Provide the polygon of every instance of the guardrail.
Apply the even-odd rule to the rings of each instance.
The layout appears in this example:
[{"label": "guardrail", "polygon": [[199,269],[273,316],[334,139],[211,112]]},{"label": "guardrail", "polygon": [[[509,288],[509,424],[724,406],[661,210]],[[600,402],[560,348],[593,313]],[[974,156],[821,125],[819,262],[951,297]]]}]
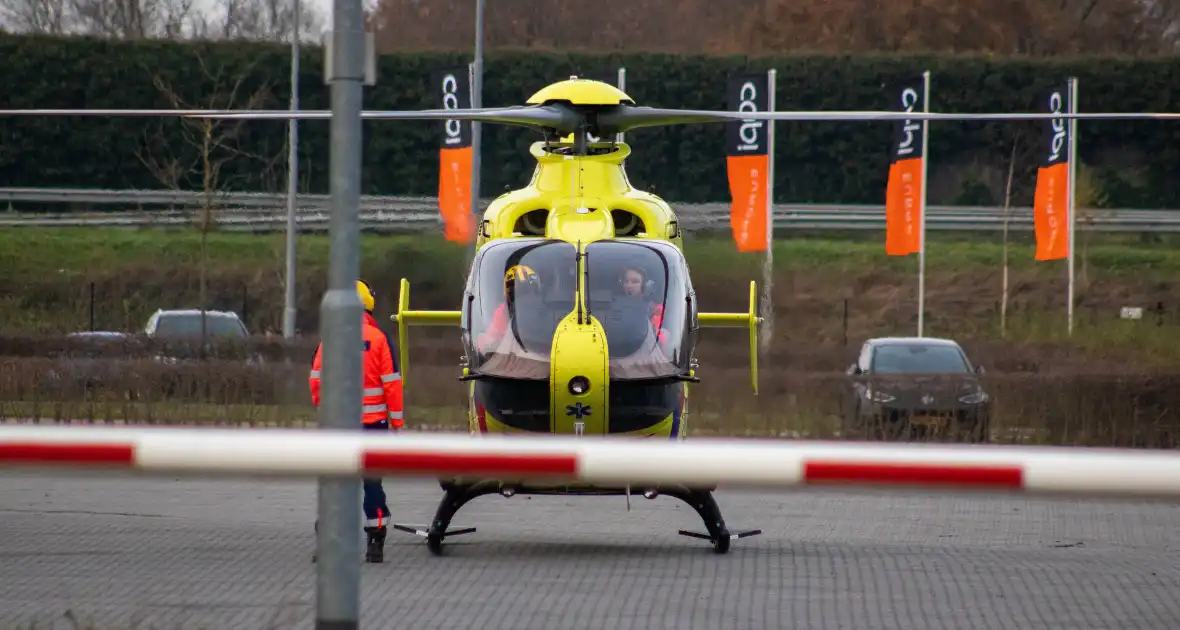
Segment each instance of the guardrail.
[{"label": "guardrail", "polygon": [[422,476],[429,477],[470,476],[522,481],[555,481],[619,486],[668,485],[780,488],[824,484],[1016,491],[1036,494],[1180,498],[1180,453],[1168,451],[992,445],[907,445],[747,439],[696,438],[685,442],[603,437],[578,438],[561,436],[474,437],[467,434],[382,434],[312,429],[232,429],[157,427],[101,427],[0,425],[0,467],[130,469],[144,473],[297,477]]},{"label": "guardrail", "polygon": [[[210,204],[220,229],[265,232],[286,229],[286,197],[282,194],[258,193],[218,193],[210,195],[191,191],[0,188],[0,207],[13,207],[17,204],[66,204],[89,206],[134,206],[136,210],[50,213],[0,213],[0,226],[89,226],[134,227],[191,225],[197,218],[193,211]],[[785,229],[882,230],[885,225],[884,205],[776,204],[774,211],[774,226]],[[442,224],[435,197],[361,196],[360,217],[362,229],[374,231],[436,231]],[[1079,231],[1120,232],[1180,232],[1180,210],[1106,210],[1079,211],[1078,224]],[[931,230],[1003,230],[1004,208],[976,206],[929,206],[926,227]],[[729,230],[729,202],[673,204],[684,229],[691,231]],[[330,196],[305,194],[297,197],[297,224],[303,229],[327,229],[330,217]],[[1020,207],[1009,210],[1009,229],[1020,232],[1033,229],[1032,208]]]}]

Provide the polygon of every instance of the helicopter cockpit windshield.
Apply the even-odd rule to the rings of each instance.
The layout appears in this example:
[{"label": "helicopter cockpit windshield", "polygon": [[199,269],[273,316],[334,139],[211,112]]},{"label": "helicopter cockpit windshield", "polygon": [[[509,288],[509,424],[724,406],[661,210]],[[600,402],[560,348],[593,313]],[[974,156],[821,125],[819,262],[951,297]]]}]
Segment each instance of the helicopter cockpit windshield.
[{"label": "helicopter cockpit windshield", "polygon": [[685,261],[680,251],[670,244],[656,241],[597,241],[586,246],[587,286],[587,306],[591,316],[597,319],[605,330],[610,357],[609,371],[611,380],[633,380],[671,377],[687,373],[691,346],[688,296],[690,289]]},{"label": "helicopter cockpit windshield", "polygon": [[544,380],[550,376],[549,356],[557,326],[575,309],[577,256],[577,248],[568,242],[543,239],[515,239],[505,242],[489,244],[480,250],[474,261],[466,296],[469,307],[465,309],[463,327],[472,369],[486,375],[522,379]]},{"label": "helicopter cockpit windshield", "polygon": [[[541,239],[515,239],[485,246],[476,256],[468,286],[462,324],[471,370],[485,376],[538,380],[549,379],[552,343],[559,324],[576,310],[578,248],[566,241]],[[586,245],[586,303],[589,315],[599,321],[605,331],[611,380],[659,379],[687,374],[691,351],[688,295],[691,291],[682,254],[673,246],[658,242],[598,241]]]}]

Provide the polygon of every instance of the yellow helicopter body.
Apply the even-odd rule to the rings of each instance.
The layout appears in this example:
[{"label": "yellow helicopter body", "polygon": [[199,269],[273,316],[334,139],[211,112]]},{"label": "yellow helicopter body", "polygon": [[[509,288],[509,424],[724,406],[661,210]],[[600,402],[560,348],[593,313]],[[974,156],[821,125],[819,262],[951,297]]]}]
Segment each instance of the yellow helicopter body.
[{"label": "yellow helicopter body", "polygon": [[[623,165],[632,149],[623,142],[588,142],[586,155],[575,155],[571,136],[560,142],[535,142],[529,150],[538,163],[529,185],[500,196],[489,205],[476,227],[476,251],[466,295],[470,311],[428,311],[408,311],[409,281],[403,278],[398,312],[391,318],[398,323],[403,377],[408,370],[408,327],[415,324],[461,326],[467,355],[462,377],[471,380],[469,419],[472,433],[542,432],[560,434],[652,436],[681,439],[687,434],[687,381],[696,380],[692,351],[698,326],[748,327],[751,344],[751,380],[757,393],[756,315],[755,282],[750,284],[750,312],[732,314],[688,313],[676,337],[686,338],[675,366],[630,366],[643,375],[612,383],[610,335],[596,313],[588,282],[597,264],[596,249],[608,257],[601,269],[613,267],[611,258],[630,255],[671,266],[669,275],[685,285],[665,290],[659,305],[670,311],[668,299],[687,300],[694,312],[696,305],[682,252],[682,235],[675,212],[661,197],[631,187]],[[479,368],[487,365],[471,348],[472,327],[488,321],[488,313],[480,313],[481,292],[495,291],[487,305],[494,308],[503,294],[492,282],[502,282],[504,267],[490,268],[489,247],[504,246],[506,254],[529,246],[562,250],[554,262],[536,255],[538,261],[568,265],[566,271],[575,281],[566,294],[569,308],[548,334],[548,346],[538,353],[534,344],[517,355],[531,354],[528,366],[502,369],[494,376],[481,377]],[[530,105],[562,99],[580,105],[616,105],[630,99],[620,90],[603,82],[573,79],[548,86],[529,99]],[[666,412],[654,418],[648,410],[644,418],[629,417],[612,425],[611,386],[630,388],[633,399],[643,399],[644,389],[665,403]],[[513,389],[512,402],[491,409],[480,390]],[[578,376],[589,381],[585,391],[572,392],[569,383]],[[554,270],[530,265],[540,275]],[[505,409],[516,417],[511,421],[503,417]],[[512,369],[521,377],[512,379]]]},{"label": "yellow helicopter body", "polygon": [[[397,321],[403,379],[409,371],[407,328],[412,325],[458,326],[465,351],[460,378],[469,381],[469,427],[473,435],[534,433],[593,436],[624,436],[681,440],[687,436],[688,384],[698,381],[693,353],[699,327],[741,327],[749,329],[752,388],[757,392],[757,324],[755,282],[750,282],[748,313],[699,313],[682,247],[682,234],[674,210],[658,196],[631,187],[623,165],[632,152],[626,143],[568,136],[534,143],[529,150],[538,163],[529,185],[494,199],[476,225],[476,248],[460,311],[410,311],[408,281],[401,279]],[[437,554],[443,537],[473,530],[445,531],[457,506],[483,494],[615,494],[674,495],[699,508],[716,507],[708,490],[522,484],[512,480],[442,480],[449,495],[429,531],[394,525],[425,536]],[[576,106],[610,106],[631,101],[620,89],[598,81],[572,79],[547,86],[529,99],[530,105],[564,101]],[[510,290],[520,268],[526,268],[538,278],[535,295]],[[700,513],[720,525],[707,536],[721,552],[728,548],[729,535],[717,512]],[[624,273],[639,268],[643,293],[629,296],[621,290]],[[498,316],[501,331],[492,350],[480,345],[485,331],[495,327]]]}]

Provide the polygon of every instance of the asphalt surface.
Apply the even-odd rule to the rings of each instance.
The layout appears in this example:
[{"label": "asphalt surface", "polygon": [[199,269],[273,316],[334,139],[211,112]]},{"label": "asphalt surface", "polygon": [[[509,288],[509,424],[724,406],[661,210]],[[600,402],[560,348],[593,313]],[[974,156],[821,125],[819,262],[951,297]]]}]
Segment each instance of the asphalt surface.
[{"label": "asphalt surface", "polygon": [[[630,513],[623,498],[484,497],[460,511],[456,526],[478,525],[479,532],[447,541],[445,558],[431,556],[420,538],[391,531],[385,564],[362,567],[362,627],[408,629],[721,629],[803,628],[925,630],[1058,628],[1062,630],[1180,628],[1180,506],[1139,502],[1100,502],[906,493],[808,491],[766,494],[721,490],[717,496],[731,526],[763,527],[764,535],[735,541],[729,555],[715,555],[704,541],[676,535],[677,529],[702,529],[693,511],[674,500],[633,498]],[[0,483],[0,628],[176,629],[181,628],[311,628],[314,620],[314,482],[187,480],[1,472]],[[413,524],[429,520],[441,492],[434,482],[387,481],[392,508]]]}]

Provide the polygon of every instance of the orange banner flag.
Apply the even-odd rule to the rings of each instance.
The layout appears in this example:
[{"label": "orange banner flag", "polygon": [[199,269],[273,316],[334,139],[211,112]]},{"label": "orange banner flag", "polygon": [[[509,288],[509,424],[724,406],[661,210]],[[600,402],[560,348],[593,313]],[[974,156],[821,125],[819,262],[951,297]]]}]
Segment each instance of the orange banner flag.
[{"label": "orange banner flag", "polygon": [[[473,240],[476,221],[472,213],[472,134],[470,121],[446,120],[443,125],[439,162],[439,179],[438,198],[440,212],[444,222],[444,235],[449,242],[468,243]],[[445,69],[434,74],[434,85],[439,88],[443,109],[465,109],[471,107],[471,96],[469,68],[465,66],[460,68]]]},{"label": "orange banner flag", "polygon": [[769,156],[765,154],[756,155],[730,155],[726,157],[729,186],[732,199],[730,225],[739,252],[763,251],[767,249],[768,228],[767,221],[767,196],[768,192],[767,177]]},{"label": "orange banner flag", "polygon": [[472,146],[440,149],[439,205],[444,221],[444,236],[449,241],[468,244],[472,238],[475,220],[471,213]]},{"label": "orange banner flag", "polygon": [[[769,178],[769,122],[755,120],[727,123],[726,149],[727,172],[732,202],[730,222],[734,240],[739,252],[767,251],[770,229],[768,211],[770,183]],[[766,73],[730,76],[727,86],[727,100],[730,110],[741,112],[763,112],[769,109],[769,79]]]},{"label": "orange banner flag", "polygon": [[[1068,259],[1070,246],[1068,225],[1069,219],[1069,133],[1066,118],[1050,118],[1043,122],[1042,142],[1039,146],[1039,163],[1034,202],[1034,227],[1036,239],[1036,261]],[[1050,89],[1039,101],[1046,113],[1070,113],[1068,84]]]},{"label": "orange banner flag", "polygon": [[[903,256],[919,252],[922,244],[921,215],[925,192],[922,173],[926,157],[923,152],[923,121],[904,120],[896,123],[890,154],[890,164],[886,194],[886,254],[893,256]],[[896,102],[902,112],[922,111],[925,105],[922,101],[925,82],[922,76],[904,81],[894,88],[899,91]]]}]

